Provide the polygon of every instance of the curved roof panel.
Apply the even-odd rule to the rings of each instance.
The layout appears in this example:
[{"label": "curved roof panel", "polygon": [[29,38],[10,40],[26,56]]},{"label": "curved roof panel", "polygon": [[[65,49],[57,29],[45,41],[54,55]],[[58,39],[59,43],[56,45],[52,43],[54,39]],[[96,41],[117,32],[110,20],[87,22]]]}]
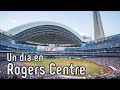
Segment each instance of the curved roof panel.
[{"label": "curved roof panel", "polygon": [[[56,42],[55,43],[57,42],[58,45],[60,43],[58,43],[59,41],[57,40],[61,40],[60,39],[64,41],[64,39],[66,43],[65,44],[69,43],[69,45],[71,41],[72,45],[75,41],[75,45],[76,43],[79,44],[83,42],[84,42],[84,38],[81,36],[76,32],[72,29],[64,25],[59,23],[46,21],[41,21],[43,22],[33,22],[21,25],[9,30],[8,32],[13,35],[14,35],[13,38],[14,39],[18,41],[21,40],[25,41],[25,40],[27,41],[28,39],[28,41],[33,39],[35,41],[41,43],[40,41],[41,40],[45,39],[42,43],[50,42],[50,40],[54,41],[55,39],[53,38],[56,38]],[[61,43],[65,43],[63,42],[61,41]],[[70,42],[66,42],[69,41],[70,41]],[[45,41],[46,40],[48,41]]]}]

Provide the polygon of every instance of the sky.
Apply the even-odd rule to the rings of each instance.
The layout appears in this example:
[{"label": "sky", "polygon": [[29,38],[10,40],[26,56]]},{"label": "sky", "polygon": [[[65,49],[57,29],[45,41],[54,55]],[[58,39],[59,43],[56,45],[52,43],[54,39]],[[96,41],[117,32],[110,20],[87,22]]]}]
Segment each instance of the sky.
[{"label": "sky", "polygon": [[[65,25],[71,28],[77,32],[81,35],[85,35],[90,36],[93,38],[94,37],[94,33],[93,16],[93,12],[91,11],[0,11],[0,29],[6,31],[20,25],[31,22],[40,21],[54,21]],[[117,34],[120,34],[120,11],[100,11],[100,13],[104,30],[106,38],[108,36],[109,36]]]}]

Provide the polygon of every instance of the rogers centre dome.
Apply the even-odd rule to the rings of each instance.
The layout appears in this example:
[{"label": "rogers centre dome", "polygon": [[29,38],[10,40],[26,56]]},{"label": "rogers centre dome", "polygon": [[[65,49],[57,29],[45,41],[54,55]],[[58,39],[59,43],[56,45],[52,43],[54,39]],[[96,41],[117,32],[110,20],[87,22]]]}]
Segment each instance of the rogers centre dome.
[{"label": "rogers centre dome", "polygon": [[76,32],[72,29],[62,24],[54,22],[46,21],[44,21],[40,22],[33,22],[21,25],[7,31],[14,36],[11,38],[17,42],[15,43],[25,44],[36,43],[40,45],[56,44],[54,45],[59,46],[81,46],[84,41],[85,41],[83,37],[81,36]]}]

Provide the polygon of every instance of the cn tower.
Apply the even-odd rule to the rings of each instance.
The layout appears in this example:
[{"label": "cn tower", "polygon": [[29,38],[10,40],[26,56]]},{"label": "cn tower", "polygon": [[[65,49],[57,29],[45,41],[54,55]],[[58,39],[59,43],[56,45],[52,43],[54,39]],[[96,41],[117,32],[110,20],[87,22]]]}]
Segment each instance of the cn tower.
[{"label": "cn tower", "polygon": [[93,15],[94,25],[94,40],[101,39],[101,38],[105,38],[105,36],[104,32],[101,18],[100,13],[99,11],[93,11]]}]

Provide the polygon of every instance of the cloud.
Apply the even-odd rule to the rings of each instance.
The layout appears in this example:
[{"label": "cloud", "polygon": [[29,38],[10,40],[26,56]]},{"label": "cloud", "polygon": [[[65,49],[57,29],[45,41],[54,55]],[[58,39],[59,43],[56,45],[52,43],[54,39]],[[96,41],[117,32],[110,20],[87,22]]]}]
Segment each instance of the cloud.
[{"label": "cloud", "polygon": [[89,36],[88,34],[82,32],[77,32],[82,36],[84,35]]},{"label": "cloud", "polygon": [[17,20],[11,20],[10,23],[12,24],[16,24],[17,22]]}]

